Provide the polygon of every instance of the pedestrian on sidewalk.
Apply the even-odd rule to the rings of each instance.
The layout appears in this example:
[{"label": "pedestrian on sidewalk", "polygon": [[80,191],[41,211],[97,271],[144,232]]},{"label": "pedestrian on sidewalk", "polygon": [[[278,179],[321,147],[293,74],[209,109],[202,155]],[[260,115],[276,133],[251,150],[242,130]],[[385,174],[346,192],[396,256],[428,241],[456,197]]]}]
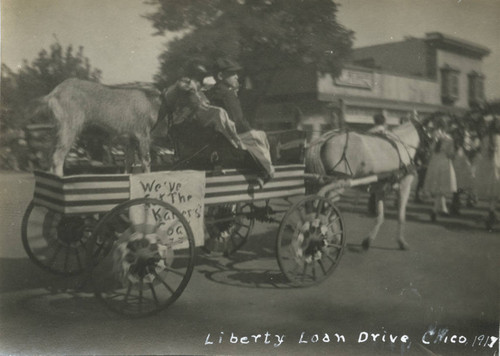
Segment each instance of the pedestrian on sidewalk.
[{"label": "pedestrian on sidewalk", "polygon": [[438,115],[434,120],[434,144],[425,179],[423,190],[430,194],[434,197],[434,203],[430,215],[431,221],[436,221],[438,214],[444,216],[449,216],[449,212],[446,203],[446,198],[457,191],[457,186],[456,177],[453,165],[453,160],[455,153],[454,141],[447,131],[449,119],[446,115]]}]

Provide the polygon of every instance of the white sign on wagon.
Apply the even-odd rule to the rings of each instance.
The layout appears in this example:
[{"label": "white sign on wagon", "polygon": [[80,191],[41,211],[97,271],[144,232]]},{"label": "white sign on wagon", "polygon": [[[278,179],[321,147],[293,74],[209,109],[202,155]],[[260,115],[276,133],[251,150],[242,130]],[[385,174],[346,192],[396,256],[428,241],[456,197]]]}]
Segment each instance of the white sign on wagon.
[{"label": "white sign on wagon", "polygon": [[[140,198],[153,198],[161,200],[173,206],[182,213],[189,223],[194,235],[195,245],[199,246],[204,244],[204,206],[205,184],[205,172],[195,171],[174,171],[170,172],[158,172],[130,175],[130,191],[131,199]],[[168,231],[169,239],[175,241],[174,245],[174,249],[187,248],[188,244],[185,233],[182,229],[178,229],[180,222],[169,212],[159,206],[153,206],[149,211],[150,213],[147,219],[152,220],[156,224],[161,224],[160,229],[164,231]],[[139,211],[130,213],[136,217],[131,216],[132,220],[137,219],[141,219]]]}]

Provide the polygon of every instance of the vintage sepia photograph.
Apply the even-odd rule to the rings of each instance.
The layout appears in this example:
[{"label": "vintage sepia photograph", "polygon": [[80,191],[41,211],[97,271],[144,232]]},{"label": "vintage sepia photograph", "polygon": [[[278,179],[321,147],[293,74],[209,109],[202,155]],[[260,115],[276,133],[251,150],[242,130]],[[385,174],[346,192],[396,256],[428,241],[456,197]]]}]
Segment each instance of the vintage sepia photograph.
[{"label": "vintage sepia photograph", "polygon": [[499,356],[500,345],[500,0],[0,0],[1,25],[0,150],[0,355],[318,355]]}]

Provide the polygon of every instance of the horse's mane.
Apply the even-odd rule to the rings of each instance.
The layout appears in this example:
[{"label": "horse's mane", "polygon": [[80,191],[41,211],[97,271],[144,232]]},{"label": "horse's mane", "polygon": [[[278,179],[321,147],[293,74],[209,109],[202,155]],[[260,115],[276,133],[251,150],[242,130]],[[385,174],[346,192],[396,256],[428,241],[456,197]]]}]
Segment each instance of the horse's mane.
[{"label": "horse's mane", "polygon": [[396,127],[389,132],[391,132],[401,137],[401,138],[405,138],[407,135],[412,134],[414,133],[416,129],[414,124],[411,122],[407,122],[403,124]]}]

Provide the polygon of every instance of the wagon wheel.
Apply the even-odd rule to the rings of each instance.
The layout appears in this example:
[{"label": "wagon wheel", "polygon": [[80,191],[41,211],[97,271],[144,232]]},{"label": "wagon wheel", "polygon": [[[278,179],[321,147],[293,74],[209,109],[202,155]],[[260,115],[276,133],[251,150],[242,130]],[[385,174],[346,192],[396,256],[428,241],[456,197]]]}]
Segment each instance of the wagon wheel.
[{"label": "wagon wheel", "polygon": [[180,296],[187,284],[193,272],[195,244],[193,234],[188,222],[178,210],[171,205],[160,200],[139,198],[122,203],[110,211],[96,226],[89,244],[87,260],[96,295],[107,307],[116,312],[133,317],[141,317],[156,313],[170,305]]},{"label": "wagon wheel", "polygon": [[304,286],[316,284],[327,278],[337,266],[344,251],[346,243],[346,234],[344,228],[344,223],[339,211],[330,200],[320,196],[309,196],[295,203],[285,215],[280,226],[277,239],[277,259],[281,270],[291,283],[298,286]]},{"label": "wagon wheel", "polygon": [[209,206],[205,209],[205,226],[208,237],[205,241],[205,249],[211,252],[222,252],[227,256],[235,252],[243,246],[247,241],[255,221],[253,214],[254,208],[251,203],[228,203]]},{"label": "wagon wheel", "polygon": [[31,202],[28,207],[24,215],[22,223],[22,240],[24,248],[31,260],[40,267],[54,274],[66,276],[77,275],[85,270],[85,258],[86,254],[85,249],[97,220],[95,216],[90,215],[68,216],[38,205]]}]

